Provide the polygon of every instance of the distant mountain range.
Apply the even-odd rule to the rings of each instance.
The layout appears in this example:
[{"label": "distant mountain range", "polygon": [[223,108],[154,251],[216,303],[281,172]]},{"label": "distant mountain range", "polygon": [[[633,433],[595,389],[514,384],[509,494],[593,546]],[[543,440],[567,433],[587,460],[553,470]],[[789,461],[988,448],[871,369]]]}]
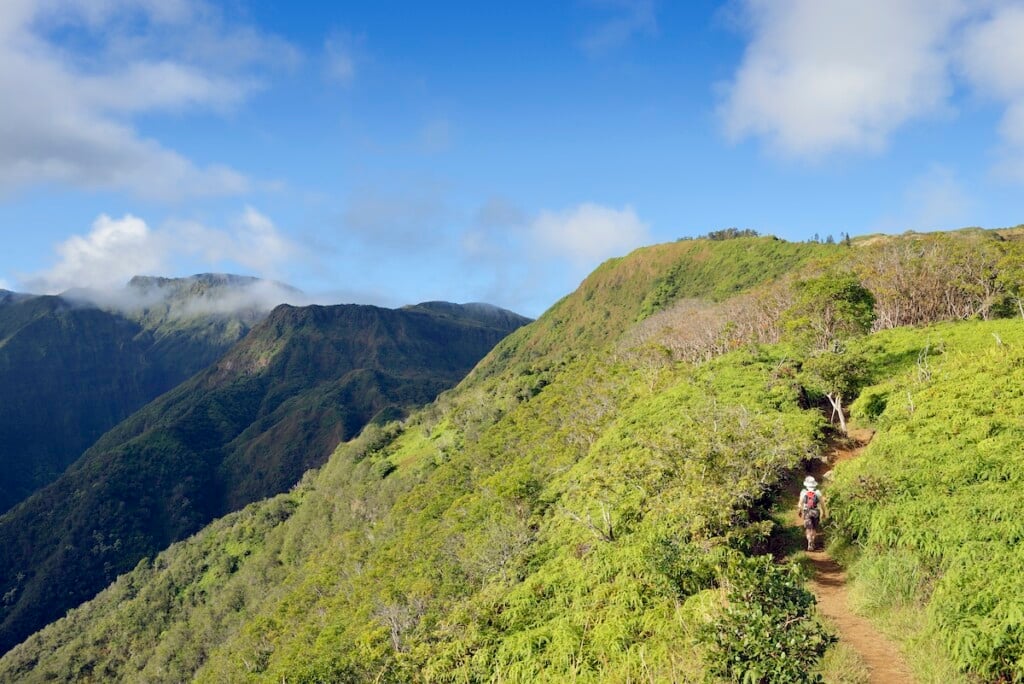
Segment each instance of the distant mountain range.
[{"label": "distant mountain range", "polygon": [[[5,416],[8,433],[22,440],[6,454],[7,471],[16,472],[13,463],[33,463],[25,451],[35,442],[48,443],[47,467],[28,468],[18,494],[46,479],[54,480],[0,517],[0,653],[94,594],[141,559],[198,530],[213,518],[292,487],[307,469],[321,465],[340,441],[354,437],[369,421],[393,419],[457,383],[500,339],[529,320],[495,307],[434,302],[392,310],[369,306],[278,306],[267,316],[261,307],[267,292],[282,286],[225,276],[198,276],[187,280],[134,279],[125,292],[104,300],[80,291],[61,297],[35,297],[1,307],[10,320],[29,320],[33,325],[10,325],[0,352],[10,354],[4,391],[22,408]],[[92,444],[70,468],[59,474],[79,446]],[[261,317],[256,326],[226,352],[222,352]],[[195,370],[198,374],[174,388],[175,383]],[[48,442],[47,430],[64,435]]]},{"label": "distant mountain range", "polygon": [[42,486],[53,480],[102,434],[143,405],[209,365],[234,344],[285,295],[299,296],[296,290],[257,279],[217,274],[203,274],[176,279],[137,277],[121,290],[109,293],[75,289],[60,296],[37,296],[0,290],[0,513],[6,510]]}]

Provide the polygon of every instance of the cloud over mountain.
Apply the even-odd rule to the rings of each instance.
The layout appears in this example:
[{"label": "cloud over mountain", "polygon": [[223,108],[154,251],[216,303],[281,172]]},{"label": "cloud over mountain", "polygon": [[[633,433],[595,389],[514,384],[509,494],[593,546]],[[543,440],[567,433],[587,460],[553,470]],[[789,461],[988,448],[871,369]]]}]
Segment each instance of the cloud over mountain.
[{"label": "cloud over mountain", "polygon": [[604,259],[625,253],[650,241],[649,225],[641,221],[631,205],[618,209],[591,203],[584,203],[561,211],[542,211],[531,223],[531,233],[534,241],[545,252],[591,268]]},{"label": "cloud over mountain", "polygon": [[26,287],[32,292],[57,293],[73,288],[84,288],[103,291],[119,290],[134,275],[160,275],[173,271],[175,262],[181,257],[190,257],[213,271],[238,266],[266,277],[274,277],[292,261],[304,257],[303,249],[280,232],[270,219],[248,206],[229,229],[212,228],[196,222],[178,222],[151,229],[144,220],[129,214],[117,219],[104,214],[97,218],[87,234],[73,236],[55,247],[57,261],[51,268],[23,279]]}]

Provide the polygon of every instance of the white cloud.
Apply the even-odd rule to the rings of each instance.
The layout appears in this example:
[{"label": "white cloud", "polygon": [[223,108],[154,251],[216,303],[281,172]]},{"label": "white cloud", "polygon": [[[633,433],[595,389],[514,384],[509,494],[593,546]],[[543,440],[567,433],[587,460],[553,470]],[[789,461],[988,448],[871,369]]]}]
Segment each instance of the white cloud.
[{"label": "white cloud", "polygon": [[1024,40],[1024,3],[1019,0],[989,0],[974,3],[960,0],[739,0],[740,16],[751,37],[743,58],[731,81],[723,85],[719,113],[725,134],[734,141],[757,137],[785,156],[815,160],[839,151],[876,152],[884,148],[896,129],[921,118],[951,112],[957,89],[975,92],[1004,108],[998,131],[1003,143],[995,153],[997,174],[1024,183]]},{"label": "white cloud", "polygon": [[998,152],[998,159],[995,170],[998,175],[1017,182],[1024,182],[1024,41],[1020,40],[1024,32],[1024,5],[1000,3],[993,12],[967,27],[959,54],[960,66],[966,77],[981,93],[1007,106],[998,130],[1005,143]]},{"label": "white cloud", "polygon": [[999,7],[996,11],[967,27],[959,53],[961,66],[968,79],[982,91],[1004,99],[1015,99],[1024,96],[1024,41],[1020,40],[1024,32],[1024,6],[1018,4]]},{"label": "white cloud", "polygon": [[562,257],[579,266],[592,266],[609,257],[621,255],[650,241],[651,237],[648,225],[640,220],[631,206],[616,209],[591,203],[586,203],[558,212],[543,211],[533,221],[530,228],[532,236],[538,246],[549,255]]},{"label": "white cloud", "polygon": [[638,35],[655,35],[658,30],[657,14],[654,0],[590,0],[589,4],[610,13],[604,20],[589,27],[579,42],[579,47],[587,54],[593,57],[600,56],[625,44]]},{"label": "white cloud", "polygon": [[50,269],[23,279],[29,291],[46,293],[59,293],[72,288],[87,288],[104,291],[120,288],[134,275],[169,275],[179,262],[186,261],[203,269],[217,271],[240,266],[263,277],[275,278],[287,266],[307,256],[302,248],[285,237],[267,217],[249,206],[230,229],[219,229],[192,222],[173,222],[159,228],[151,228],[141,219],[129,214],[117,219],[104,215],[98,217],[87,234],[73,236],[56,246],[57,261]]},{"label": "white cloud", "polygon": [[4,279],[0,278],[0,290],[10,290],[11,286],[6,279]]},{"label": "white cloud", "polygon": [[[0,7],[0,129],[0,191],[41,183],[60,183],[88,189],[125,189],[144,197],[166,199],[247,192],[251,182],[239,172],[222,165],[199,166],[173,150],[139,133],[131,118],[143,114],[204,110],[225,111],[239,104],[260,85],[251,74],[251,66],[274,56],[286,63],[296,58],[293,50],[276,39],[265,38],[251,28],[226,28],[215,10],[199,0],[98,0],[9,0]],[[97,46],[87,54],[77,54],[50,35],[80,35]]]},{"label": "white cloud", "polygon": [[161,236],[153,232],[143,220],[129,214],[119,219],[113,219],[104,213],[94,221],[91,232],[83,236],[75,235],[57,246],[58,263],[44,274],[32,279],[32,288],[39,288],[48,293],[57,293],[76,286],[106,289],[123,285],[132,275],[160,273],[164,267],[168,256]]},{"label": "white cloud", "polygon": [[560,296],[576,287],[581,279],[603,260],[624,254],[653,240],[649,229],[631,206],[618,209],[591,203],[585,203],[558,211],[544,210],[531,215],[506,198],[492,197],[476,210],[461,236],[459,246],[462,259],[459,271],[467,281],[473,282],[478,298],[501,305],[531,316],[538,316]]},{"label": "white cloud", "polygon": [[942,112],[952,91],[949,44],[952,29],[966,16],[967,4],[958,0],[838,0],[830,3],[817,0],[746,0],[743,5],[751,39],[734,79],[726,85],[720,111],[726,134],[733,140],[759,136],[784,155],[814,158],[839,150],[880,150],[894,130],[912,120]]}]

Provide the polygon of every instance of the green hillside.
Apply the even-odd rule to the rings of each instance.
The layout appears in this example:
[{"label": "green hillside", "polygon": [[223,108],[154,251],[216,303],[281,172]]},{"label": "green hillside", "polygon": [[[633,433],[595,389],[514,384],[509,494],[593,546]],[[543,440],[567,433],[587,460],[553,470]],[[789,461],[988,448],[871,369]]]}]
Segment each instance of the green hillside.
[{"label": "green hillside", "polygon": [[910,644],[920,669],[927,673],[939,661],[946,670],[930,677],[951,681],[948,670],[974,674],[982,681],[1024,682],[1024,514],[1024,319],[965,323],[889,331],[872,339],[873,353],[882,366],[878,383],[866,388],[853,408],[855,420],[878,431],[863,457],[838,469],[832,494],[836,531],[848,547],[861,607]]},{"label": "green hillside", "polygon": [[965,231],[856,240],[853,245],[791,244],[769,238],[685,241],[648,248],[606,263],[541,318],[502,341],[458,387],[404,420],[372,425],[289,491],[226,516],[126,573],[96,597],[0,658],[0,679],[39,681],[540,682],[712,681],[809,682],[833,638],[816,616],[800,564],[777,563],[765,553],[776,524],[769,515],[773,500],[806,460],[818,457],[840,429],[828,421],[830,405],[852,406],[851,420],[879,430],[862,461],[839,465],[828,493],[834,507],[832,538],[847,555],[868,596],[917,616],[916,629],[896,632],[943,674],[1009,682],[1022,678],[1015,546],[1018,514],[1011,490],[1018,478],[1020,319],[1024,244],[995,232]]},{"label": "green hillside", "polygon": [[450,310],[438,315],[428,307],[397,311],[359,306],[293,308],[283,305],[214,365],[143,408],[99,439],[66,473],[0,518],[0,583],[5,597],[0,607],[0,649],[4,650],[95,593],[143,558],[192,533],[214,518],[256,500],[289,489],[307,469],[321,464],[340,441],[350,438],[371,420],[400,416],[408,407],[425,403],[456,382],[511,329],[526,322],[519,316],[496,317],[498,325],[481,321],[477,307],[461,318]]}]

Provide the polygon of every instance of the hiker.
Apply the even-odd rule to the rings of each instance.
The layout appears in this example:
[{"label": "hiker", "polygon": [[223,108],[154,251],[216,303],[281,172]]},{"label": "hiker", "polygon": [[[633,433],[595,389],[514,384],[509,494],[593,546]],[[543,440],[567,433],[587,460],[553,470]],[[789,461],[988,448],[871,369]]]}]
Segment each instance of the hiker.
[{"label": "hiker", "polygon": [[820,523],[823,503],[816,479],[812,476],[807,476],[804,480],[798,503],[798,515],[803,521],[807,543],[807,550],[812,552],[815,548],[817,539],[817,533]]}]

